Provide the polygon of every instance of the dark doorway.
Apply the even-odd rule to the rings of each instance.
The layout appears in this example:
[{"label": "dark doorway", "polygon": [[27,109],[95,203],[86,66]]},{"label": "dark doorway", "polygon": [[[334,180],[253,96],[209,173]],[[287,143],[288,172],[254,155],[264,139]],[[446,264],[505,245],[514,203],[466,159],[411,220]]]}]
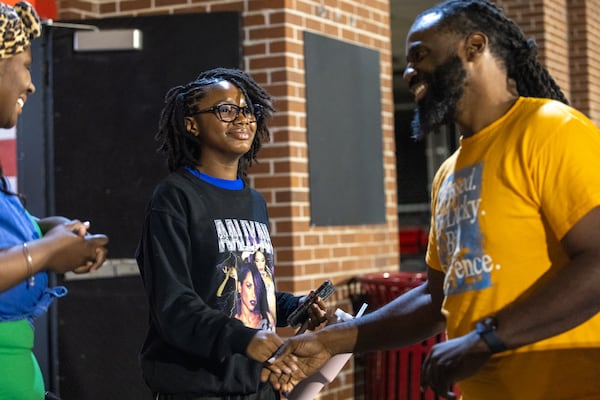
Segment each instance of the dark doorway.
[{"label": "dark doorway", "polygon": [[171,87],[191,81],[202,71],[214,67],[241,67],[241,36],[240,17],[238,13],[212,13],[183,15],[87,20],[83,21],[104,30],[125,29],[139,29],[142,33],[143,50],[78,52],[73,50],[73,30],[55,30],[53,37],[53,90],[55,210],[59,214],[88,219],[92,222],[92,230],[109,234],[110,240],[110,258],[129,258],[133,257],[142,222],[145,205],[157,180],[165,175],[166,167],[162,157],[156,154],[155,134],[165,94]]},{"label": "dark doorway", "polygon": [[136,399],[150,398],[150,393],[143,383],[137,361],[148,320],[146,301],[140,278],[135,274],[106,274],[127,261],[130,267],[142,226],[145,206],[157,181],[167,174],[167,168],[162,156],[156,153],[155,134],[165,94],[171,87],[191,81],[202,71],[214,67],[242,67],[241,17],[239,13],[212,13],[75,21],[97,27],[102,31],[118,29],[139,29],[142,33],[143,50],[74,51],[74,30],[56,27],[51,28],[49,61],[50,113],[49,136],[51,163],[49,196],[51,213],[91,221],[91,231],[106,233],[110,236],[109,252],[110,262],[95,275],[85,276],[84,280],[59,279],[71,292],[57,303],[58,372],[54,371],[55,384],[50,387],[65,400]]}]

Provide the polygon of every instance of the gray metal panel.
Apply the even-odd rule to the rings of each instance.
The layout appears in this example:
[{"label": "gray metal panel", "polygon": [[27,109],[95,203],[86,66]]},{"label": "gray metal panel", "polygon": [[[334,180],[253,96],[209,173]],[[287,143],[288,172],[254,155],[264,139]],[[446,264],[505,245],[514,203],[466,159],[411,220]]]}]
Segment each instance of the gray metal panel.
[{"label": "gray metal panel", "polygon": [[310,182],[311,223],[319,226],[373,224],[382,224],[386,222],[382,125],[380,61],[380,52],[305,31],[304,37],[307,108],[307,127]]},{"label": "gray metal panel", "polygon": [[110,30],[84,31],[78,31],[74,32],[73,47],[74,51],[109,51],[132,50],[142,50],[142,31],[138,29],[112,29]]}]

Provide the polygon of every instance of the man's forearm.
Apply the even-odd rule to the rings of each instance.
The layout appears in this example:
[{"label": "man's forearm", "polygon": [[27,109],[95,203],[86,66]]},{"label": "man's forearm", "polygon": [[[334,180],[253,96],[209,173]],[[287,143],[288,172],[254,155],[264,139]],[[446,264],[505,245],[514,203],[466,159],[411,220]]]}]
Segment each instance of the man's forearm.
[{"label": "man's forearm", "polygon": [[381,308],[360,318],[350,321],[329,326],[316,333],[322,343],[334,354],[357,352],[367,352],[405,346],[421,341],[443,330],[445,321],[440,311],[439,303],[434,304],[426,283],[407,292]]},{"label": "man's forearm", "polygon": [[407,346],[428,338],[442,331],[445,326],[445,320],[440,310],[440,305],[433,301],[432,297],[428,291],[426,283],[407,292],[381,308],[356,321],[358,330],[355,352],[365,352]]},{"label": "man's forearm", "polygon": [[548,338],[567,331],[581,324],[596,314],[600,311],[600,296],[598,296],[598,287],[600,287],[600,263],[595,256],[582,256],[574,259],[564,268],[557,272],[551,271],[543,277],[527,292],[496,314],[498,322],[497,335],[509,349],[516,348]]}]

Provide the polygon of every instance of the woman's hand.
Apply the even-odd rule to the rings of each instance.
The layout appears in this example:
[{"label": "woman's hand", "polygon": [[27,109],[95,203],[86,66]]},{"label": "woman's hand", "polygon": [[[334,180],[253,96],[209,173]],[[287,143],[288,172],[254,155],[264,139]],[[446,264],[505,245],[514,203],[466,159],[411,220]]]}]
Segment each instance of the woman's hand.
[{"label": "woman's hand", "polygon": [[90,272],[98,269],[106,260],[108,239],[107,236],[100,234],[93,235],[88,233],[89,223],[74,220],[67,223],[59,224],[50,229],[47,233],[41,240],[53,243],[49,248],[50,254],[47,254],[48,259],[47,268],[58,273],[63,273],[71,271],[78,274]]},{"label": "woman's hand", "polygon": [[279,348],[283,344],[283,340],[274,332],[267,330],[259,330],[247,346],[246,353],[248,357],[260,362],[266,362]]}]

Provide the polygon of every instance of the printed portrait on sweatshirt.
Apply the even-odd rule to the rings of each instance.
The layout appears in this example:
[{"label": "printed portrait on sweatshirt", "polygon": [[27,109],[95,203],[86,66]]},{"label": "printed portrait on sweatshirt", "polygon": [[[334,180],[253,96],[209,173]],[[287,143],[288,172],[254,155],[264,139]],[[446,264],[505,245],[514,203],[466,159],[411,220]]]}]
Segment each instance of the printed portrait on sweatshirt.
[{"label": "printed portrait on sweatshirt", "polygon": [[223,261],[216,266],[218,273],[219,285],[216,293],[217,307],[229,316],[241,320],[245,326],[260,329],[275,329],[276,311],[276,305],[275,288],[273,276],[273,257],[264,250],[260,249],[253,252],[245,252],[239,253],[229,252]]},{"label": "printed portrait on sweatshirt", "polygon": [[243,322],[245,326],[258,329],[274,329],[275,323],[275,318],[269,307],[267,296],[267,290],[263,278],[256,265],[248,261],[244,261],[238,271],[238,285],[236,303],[236,312],[235,317]]}]

